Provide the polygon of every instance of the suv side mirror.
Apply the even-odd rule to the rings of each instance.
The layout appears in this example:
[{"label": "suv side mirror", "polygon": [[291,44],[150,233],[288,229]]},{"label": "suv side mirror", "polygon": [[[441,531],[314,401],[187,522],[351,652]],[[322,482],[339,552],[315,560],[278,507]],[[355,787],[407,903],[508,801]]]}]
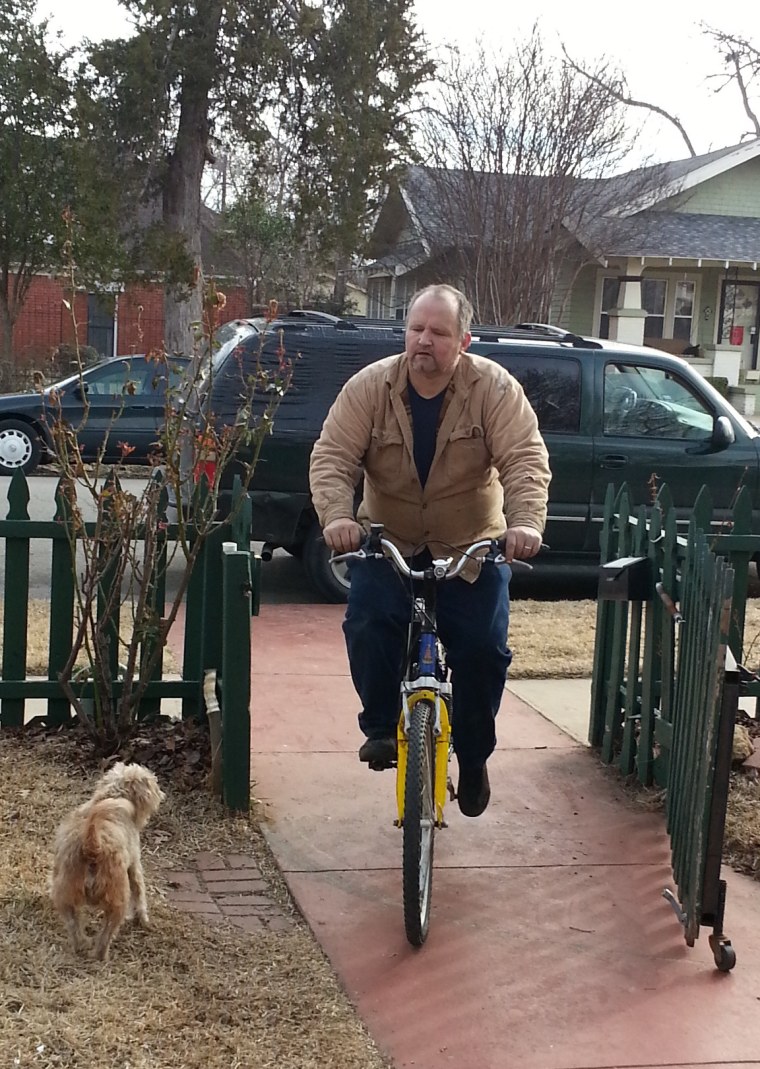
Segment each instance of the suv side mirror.
[{"label": "suv side mirror", "polygon": [[89,386],[85,381],[84,383],[80,382],[73,388],[73,393],[76,398],[80,400],[84,400],[84,396],[89,392]]},{"label": "suv side mirror", "polygon": [[734,430],[729,418],[724,415],[715,418],[713,423],[712,444],[715,449],[724,449],[734,443],[735,439],[735,435]]}]

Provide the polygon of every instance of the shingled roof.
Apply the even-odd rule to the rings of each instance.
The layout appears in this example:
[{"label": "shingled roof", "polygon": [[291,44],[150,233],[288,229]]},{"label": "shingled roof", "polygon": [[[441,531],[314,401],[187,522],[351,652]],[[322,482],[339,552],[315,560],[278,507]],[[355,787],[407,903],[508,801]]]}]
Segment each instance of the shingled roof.
[{"label": "shingled roof", "polygon": [[[700,214],[670,210],[664,202],[678,194],[760,155],[760,138],[697,156],[642,168],[604,179],[575,179],[570,196],[566,179],[525,175],[508,175],[436,169],[418,165],[408,168],[398,187],[415,231],[402,242],[386,242],[372,268],[393,270],[402,265],[408,270],[418,266],[430,252],[467,239],[469,234],[487,242],[490,230],[503,229],[503,219],[518,204],[523,212],[527,203],[539,219],[542,202],[567,199],[568,207],[563,221],[566,228],[595,255],[692,259],[754,263],[760,260],[760,219]],[[441,212],[442,199],[447,209]]]},{"label": "shingled roof", "polygon": [[606,256],[677,258],[755,263],[760,261],[760,219],[756,218],[649,210],[629,217],[611,221],[607,219],[591,221],[584,229],[584,243],[598,244],[603,234]]}]

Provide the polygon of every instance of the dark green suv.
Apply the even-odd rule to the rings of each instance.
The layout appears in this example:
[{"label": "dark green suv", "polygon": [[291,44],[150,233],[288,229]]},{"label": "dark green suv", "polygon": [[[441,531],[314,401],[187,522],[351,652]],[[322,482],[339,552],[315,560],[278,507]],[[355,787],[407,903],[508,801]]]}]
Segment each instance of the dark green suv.
[{"label": "dark green suv", "polygon": [[[666,481],[685,522],[701,485],[708,484],[716,505],[716,519],[729,508],[739,486],[749,486],[756,504],[756,530],[760,531],[759,468],[759,434],[687,362],[654,349],[583,338],[551,327],[530,324],[513,328],[474,328],[470,351],[492,358],[519,378],[535,410],[549,450],[552,473],[547,531],[548,558],[593,562],[597,553],[607,484],[627,482],[637,503],[650,503],[656,486]],[[317,313],[296,313],[268,325],[262,320],[238,320],[224,326],[203,406],[220,425],[234,417],[241,372],[263,352],[264,360],[276,360],[281,340],[294,362],[293,382],[276,415],[274,433],[265,442],[250,491],[253,503],[253,538],[300,556],[313,584],[327,600],[345,600],[347,589],[346,575],[331,566],[308,491],[308,461],[326,413],[344,382],[365,364],[404,349],[403,324],[338,319]],[[231,487],[235,464],[224,475],[225,488]]]}]

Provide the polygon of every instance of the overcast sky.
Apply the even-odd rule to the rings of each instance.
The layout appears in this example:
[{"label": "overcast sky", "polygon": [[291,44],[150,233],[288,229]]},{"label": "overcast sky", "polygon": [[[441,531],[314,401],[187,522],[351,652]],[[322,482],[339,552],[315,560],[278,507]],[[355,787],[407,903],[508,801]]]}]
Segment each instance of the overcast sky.
[{"label": "overcast sky", "polygon": [[[612,0],[530,0],[522,5],[504,4],[500,13],[498,0],[414,0],[419,25],[435,48],[454,42],[467,51],[482,37],[490,47],[509,51],[512,40],[528,35],[533,21],[538,20],[547,43],[556,45],[563,40],[572,56],[590,64],[602,56],[617,64],[626,74],[633,94],[679,115],[699,153],[738,142],[749,127],[737,91],[730,88],[717,95],[707,76],[720,70],[718,58],[699,28],[702,21],[725,31],[753,34],[747,23],[747,5],[717,5],[714,0],[692,0],[680,5],[668,0],[640,0],[628,6]],[[55,25],[73,42],[85,34],[93,40],[124,33],[129,25],[123,8],[114,0],[40,0],[40,13],[51,13]],[[661,119],[647,118],[645,128],[645,154],[661,162],[689,155],[678,133]],[[526,9],[524,17],[507,10],[516,6]],[[645,114],[637,109],[633,118],[642,122]],[[756,38],[760,44],[760,26]]]}]

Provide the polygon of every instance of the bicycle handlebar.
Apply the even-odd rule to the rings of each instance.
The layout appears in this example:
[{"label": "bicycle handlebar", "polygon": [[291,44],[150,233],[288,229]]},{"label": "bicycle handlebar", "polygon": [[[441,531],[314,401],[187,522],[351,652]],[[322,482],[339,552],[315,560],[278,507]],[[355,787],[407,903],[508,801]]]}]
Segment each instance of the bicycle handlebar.
[{"label": "bicycle handlebar", "polygon": [[[390,559],[402,576],[415,580],[422,580],[425,576],[425,571],[412,569],[394,544],[382,536],[383,525],[372,524],[365,545],[356,550],[330,556],[331,561],[337,562],[355,559],[360,560],[385,557]],[[457,564],[452,567],[453,557],[434,559],[432,565],[435,578],[439,580],[456,578],[462,571],[469,560],[480,555],[482,550],[493,551],[494,539],[484,539],[474,543],[463,552]],[[532,567],[528,562],[516,559],[509,563],[500,548],[492,558],[497,565],[508,564],[513,568],[517,566],[532,571]],[[378,548],[370,548],[373,542]]]}]

